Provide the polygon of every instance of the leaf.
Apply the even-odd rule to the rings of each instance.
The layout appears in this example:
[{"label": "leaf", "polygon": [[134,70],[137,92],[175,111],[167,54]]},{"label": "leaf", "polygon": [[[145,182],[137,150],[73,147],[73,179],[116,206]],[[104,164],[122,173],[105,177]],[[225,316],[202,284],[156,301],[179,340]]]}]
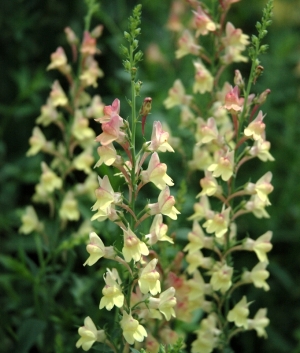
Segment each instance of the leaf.
[{"label": "leaf", "polygon": [[20,327],[17,334],[18,342],[17,346],[15,351],[19,353],[27,353],[37,340],[38,336],[45,330],[46,326],[46,322],[38,319],[31,318],[24,321],[23,322]]}]

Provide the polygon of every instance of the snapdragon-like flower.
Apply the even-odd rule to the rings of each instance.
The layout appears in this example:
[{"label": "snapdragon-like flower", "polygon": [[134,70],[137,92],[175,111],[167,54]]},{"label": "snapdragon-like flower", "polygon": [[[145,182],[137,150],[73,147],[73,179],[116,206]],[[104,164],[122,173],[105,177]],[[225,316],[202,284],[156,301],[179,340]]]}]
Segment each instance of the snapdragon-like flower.
[{"label": "snapdragon-like flower", "polygon": [[95,264],[101,257],[112,258],[115,254],[115,252],[112,246],[108,247],[105,247],[105,246],[101,239],[95,232],[91,232],[89,235],[89,243],[86,247],[87,252],[91,255],[89,257],[83,265],[85,266],[86,265],[91,266]]},{"label": "snapdragon-like flower", "polygon": [[230,113],[235,114],[241,112],[244,104],[244,99],[239,97],[239,87],[237,86],[234,87],[234,89],[231,85],[230,88],[228,92],[226,93],[225,97],[225,101],[224,108],[230,112]]},{"label": "snapdragon-like flower", "polygon": [[89,127],[89,120],[83,116],[83,114],[81,110],[76,109],[75,114],[74,121],[72,127],[72,134],[76,139],[78,141],[84,145],[86,142],[86,144],[90,144],[94,140],[95,136],[94,130]]},{"label": "snapdragon-like flower", "polygon": [[47,126],[51,124],[51,123],[59,121],[60,117],[60,115],[56,109],[50,96],[47,100],[46,104],[41,107],[41,113],[37,119],[37,121],[36,119],[37,124],[42,124],[40,125]]},{"label": "snapdragon-like flower", "polygon": [[104,276],[105,283],[106,283],[102,291],[103,296],[100,301],[99,308],[101,309],[105,307],[109,311],[115,306],[119,307],[120,309],[123,305],[124,301],[124,296],[122,292],[121,288],[118,282],[117,283],[118,278],[115,276],[113,272],[108,269],[107,270],[106,276]]},{"label": "snapdragon-like flower", "polygon": [[221,238],[228,230],[229,225],[230,221],[230,213],[231,209],[227,208],[220,213],[216,213],[213,218],[207,220],[203,225],[204,228],[206,228],[207,233],[215,233],[216,238]]},{"label": "snapdragon-like flower", "polygon": [[174,206],[175,202],[175,198],[174,197],[170,195],[170,191],[168,186],[166,186],[165,189],[160,192],[158,199],[158,203],[153,204],[149,204],[147,207],[149,208],[150,212],[151,215],[155,215],[160,213],[164,215],[169,216],[171,219],[176,220],[177,218],[177,214],[181,214],[180,213]]},{"label": "snapdragon-like flower", "polygon": [[167,169],[167,165],[165,163],[161,163],[158,155],[157,152],[154,152],[151,157],[148,165],[148,169],[144,171],[142,171],[140,175],[141,179],[144,183],[152,182],[158,189],[162,190],[167,186],[165,185],[173,186],[174,184],[172,180],[166,173]]},{"label": "snapdragon-like flower", "polygon": [[121,201],[121,197],[120,193],[115,193],[110,183],[109,179],[107,175],[105,175],[102,180],[99,176],[98,178],[100,187],[96,189],[95,193],[96,193],[97,200],[95,204],[92,206],[92,210],[97,212],[90,220],[94,220],[105,215],[109,215],[111,210],[111,206],[113,203],[117,203]]},{"label": "snapdragon-like flower", "polygon": [[133,315],[127,314],[125,310],[123,313],[122,321],[121,319],[120,323],[123,333],[123,335],[126,341],[130,344],[134,344],[135,341],[142,342],[147,335],[147,333],[144,327],[143,326],[139,324],[138,320],[136,320],[131,316]]},{"label": "snapdragon-like flower", "polygon": [[64,106],[68,104],[68,99],[59,82],[59,81],[55,80],[52,86],[52,91],[51,89],[50,95],[52,102],[55,107],[62,106]]},{"label": "snapdragon-like flower", "polygon": [[216,30],[216,25],[211,19],[202,9],[199,5],[197,11],[193,11],[194,15],[193,21],[193,25],[196,30],[196,38],[200,35],[206,35],[210,32],[212,32]]},{"label": "snapdragon-like flower", "polygon": [[193,302],[197,302],[199,304],[203,304],[204,300],[204,296],[207,292],[208,287],[211,287],[210,284],[205,284],[204,280],[199,270],[195,270],[193,274],[193,278],[190,278],[187,282],[189,287],[188,296],[189,301]]},{"label": "snapdragon-like flower", "polygon": [[168,93],[168,98],[165,99],[164,104],[167,110],[175,106],[180,105],[189,105],[190,102],[192,98],[192,96],[188,95],[185,94],[185,89],[180,79],[177,79],[169,90]]},{"label": "snapdragon-like flower", "polygon": [[197,337],[197,338],[192,344],[192,348],[191,352],[194,353],[211,353],[213,350],[217,342],[216,343],[217,338],[220,333],[220,332],[217,328],[217,320],[215,314],[208,314],[207,318],[203,319],[200,324],[200,328],[196,331]]},{"label": "snapdragon-like flower", "polygon": [[168,230],[168,226],[167,225],[163,223],[163,218],[161,214],[157,214],[154,218],[152,222],[152,224],[150,228],[150,232],[147,236],[146,234],[146,239],[148,239],[148,244],[153,245],[157,243],[157,241],[168,241],[168,242],[173,244],[174,243],[172,239],[168,236],[166,234]]},{"label": "snapdragon-like flower", "polygon": [[204,195],[200,197],[200,201],[195,203],[193,207],[194,209],[194,214],[187,219],[190,220],[195,220],[200,221],[204,218],[212,218],[214,215],[213,211],[211,210],[209,200],[207,196],[205,195]]},{"label": "snapdragon-like flower", "polygon": [[100,158],[94,167],[100,167],[103,163],[108,166],[110,166],[116,161],[117,157],[117,153],[113,144],[111,142],[110,144],[103,146],[98,147],[97,150],[98,154],[100,157]]},{"label": "snapdragon-like flower", "polygon": [[196,250],[198,251],[190,252],[186,255],[186,260],[188,263],[187,272],[190,274],[194,273],[195,270],[199,267],[205,268],[206,269],[210,269],[212,268],[214,264],[214,260],[210,257],[204,257],[202,252],[200,250]]},{"label": "snapdragon-like flower", "polygon": [[98,78],[100,78],[104,76],[103,72],[99,67],[97,61],[92,57],[88,57],[85,62],[85,68],[79,78],[82,82],[83,87],[87,87],[91,86],[96,87],[98,86],[97,82]]},{"label": "snapdragon-like flower", "polygon": [[119,99],[115,99],[112,103],[111,105],[105,106],[104,105],[103,111],[103,115],[97,119],[95,120],[102,124],[105,123],[110,122],[111,119],[115,116],[119,116],[120,110],[120,101]]},{"label": "snapdragon-like flower", "polygon": [[94,95],[90,104],[87,108],[86,111],[86,116],[90,118],[94,118],[97,121],[103,116],[104,112],[103,113],[104,107],[104,103],[103,103],[101,98],[99,95]]},{"label": "snapdragon-like flower", "polygon": [[92,34],[87,31],[85,31],[81,47],[80,49],[81,53],[85,54],[86,55],[90,55],[92,56],[100,52],[97,48],[96,45],[96,38],[95,38],[90,35]]},{"label": "snapdragon-like flower", "polygon": [[244,132],[245,136],[250,137],[251,137],[255,140],[264,140],[265,127],[265,123],[263,121],[265,115],[262,114],[262,110],[261,112],[260,110],[256,118],[249,124],[247,128],[244,129]]},{"label": "snapdragon-like flower", "polygon": [[178,41],[178,44],[179,48],[175,53],[176,58],[178,59],[183,57],[184,56],[189,54],[198,55],[201,48],[200,46],[196,44],[195,40],[190,31],[186,29],[181,36]]},{"label": "snapdragon-like flower", "polygon": [[253,213],[255,217],[260,218],[268,218],[270,217],[268,213],[265,209],[266,206],[268,206],[268,204],[260,199],[257,194],[254,194],[250,199],[245,205],[245,209]]},{"label": "snapdragon-like flower", "polygon": [[230,322],[234,322],[234,324],[238,327],[243,327],[248,330],[248,321],[247,319],[249,314],[249,310],[248,307],[250,303],[247,303],[247,299],[246,296],[242,296],[244,297],[235,305],[233,309],[230,310],[227,316],[227,320]]},{"label": "snapdragon-like flower", "polygon": [[27,151],[26,156],[31,156],[35,155],[45,147],[47,143],[47,141],[43,133],[39,127],[34,127],[32,136],[30,137],[29,142],[30,146],[31,146],[29,150]]},{"label": "snapdragon-like flower", "polygon": [[162,129],[162,125],[160,121],[154,121],[153,126],[151,140],[149,145],[147,149],[150,151],[157,151],[164,152],[168,151],[170,152],[174,152],[173,148],[172,148],[168,142],[169,134],[168,132]]},{"label": "snapdragon-like flower", "polygon": [[256,192],[258,196],[265,205],[270,205],[270,202],[268,198],[268,194],[270,194],[273,190],[274,189],[270,182],[271,182],[272,178],[272,172],[268,172],[260,178],[255,184],[249,182],[246,188],[246,191],[252,192]]},{"label": "snapdragon-like flower", "polygon": [[215,119],[211,116],[206,122],[204,119],[200,118],[197,119],[197,128],[195,136],[198,142],[198,144],[204,144],[212,142],[212,141],[217,139],[219,134],[218,131]]},{"label": "snapdragon-like flower", "polygon": [[105,342],[106,338],[106,336],[104,330],[98,330],[90,317],[86,317],[84,321],[84,326],[80,327],[78,330],[79,335],[81,336],[79,340],[78,340],[76,344],[76,348],[80,348],[81,346],[84,351],[88,351],[96,341],[99,342]]},{"label": "snapdragon-like flower", "polygon": [[253,283],[255,287],[259,288],[263,288],[267,292],[270,288],[266,281],[269,277],[270,273],[266,270],[267,262],[260,262],[250,271],[252,272],[246,271],[243,273],[242,278],[243,281]]},{"label": "snapdragon-like flower", "polygon": [[141,272],[138,282],[140,289],[143,294],[147,294],[149,292],[153,295],[155,295],[161,291],[161,287],[160,282],[159,280],[160,276],[159,272],[156,270],[156,266],[158,261],[157,259],[152,259],[145,267]]},{"label": "snapdragon-like flower", "polygon": [[80,215],[78,207],[78,203],[74,196],[73,192],[69,191],[70,192],[67,192],[62,202],[61,206],[59,210],[59,215],[62,220],[76,221],[80,219]]},{"label": "snapdragon-like flower", "polygon": [[219,152],[216,156],[217,159],[216,163],[211,164],[207,169],[212,172],[214,172],[211,174],[215,177],[221,177],[224,181],[228,181],[232,176],[233,175],[234,163],[234,151],[229,151],[229,149],[228,148],[226,154],[221,154],[220,156]]},{"label": "snapdragon-like flower", "polygon": [[207,171],[205,173],[205,177],[200,180],[200,186],[202,187],[202,191],[196,196],[199,197],[204,195],[211,196],[215,194],[219,191],[220,187],[218,184],[217,180],[213,177],[211,172]]},{"label": "snapdragon-like flower", "polygon": [[55,174],[47,165],[44,161],[41,164],[42,172],[40,180],[40,184],[43,190],[44,189],[47,193],[51,193],[56,189],[61,189],[62,185],[62,179]]},{"label": "snapdragon-like flower", "polygon": [[55,52],[51,54],[51,63],[48,65],[47,70],[55,69],[59,69],[63,68],[67,66],[67,58],[64,50],[62,47],[58,47],[56,51]]},{"label": "snapdragon-like flower", "polygon": [[194,221],[193,223],[193,227],[192,231],[188,233],[188,238],[189,242],[185,247],[183,250],[184,251],[188,251],[189,253],[193,253],[203,248],[205,243],[205,236],[203,231],[201,227],[197,221]]},{"label": "snapdragon-like flower", "polygon": [[272,231],[268,231],[255,240],[249,238],[245,241],[243,245],[243,249],[255,252],[260,262],[264,262],[268,263],[267,253],[272,249],[271,239],[272,237]]},{"label": "snapdragon-like flower", "polygon": [[258,337],[262,337],[267,338],[267,334],[265,330],[265,326],[266,328],[269,324],[270,320],[266,317],[267,311],[267,309],[266,308],[262,308],[260,309],[259,309],[253,319],[248,319],[248,328],[249,330],[254,329],[257,333]]},{"label": "snapdragon-like flower", "polygon": [[104,123],[103,122],[101,126],[103,131],[98,137],[97,135],[96,141],[100,142],[104,146],[109,144],[114,141],[121,143],[125,142],[125,134],[121,129],[124,125],[123,119],[118,115],[113,115],[109,122]]},{"label": "snapdragon-like flower", "polygon": [[216,263],[212,271],[212,275],[210,281],[211,286],[214,291],[220,290],[223,294],[231,287],[232,283],[233,268],[225,264]]},{"label": "snapdragon-like flower", "polygon": [[233,46],[241,50],[241,51],[244,50],[249,43],[249,36],[245,34],[244,35],[241,29],[239,29],[235,28],[233,24],[231,22],[227,22],[225,32],[226,30],[226,35],[222,40],[223,44],[226,46]]},{"label": "snapdragon-like flower", "polygon": [[123,229],[124,237],[124,245],[122,251],[124,257],[126,262],[131,262],[129,261],[133,260],[136,262],[140,260],[142,255],[146,256],[149,254],[149,250],[146,244],[139,239],[133,232],[128,225],[128,229]]},{"label": "snapdragon-like flower", "polygon": [[213,81],[214,81],[213,77],[209,71],[206,68],[201,61],[197,61],[193,63],[196,71],[195,76],[195,81],[193,87],[193,92],[196,93],[198,92],[202,94],[206,92],[211,92],[213,87]]},{"label": "snapdragon-like flower", "polygon": [[157,309],[164,315],[166,320],[169,321],[173,315],[175,318],[176,316],[174,309],[174,308],[177,302],[175,295],[175,289],[174,287],[170,287],[159,295],[159,298],[150,298],[149,301],[149,307],[152,309]]},{"label": "snapdragon-like flower", "polygon": [[93,156],[92,155],[92,150],[91,148],[87,148],[82,152],[73,160],[73,164],[76,169],[84,171],[86,174],[90,174],[91,172],[91,165],[93,164],[94,160]]},{"label": "snapdragon-like flower", "polygon": [[260,160],[264,162],[269,161],[273,161],[275,160],[273,156],[270,153],[271,143],[268,141],[259,139],[255,141],[253,146],[250,148],[249,153],[251,156],[255,157],[257,156]]},{"label": "snapdragon-like flower", "polygon": [[20,228],[19,227],[19,232],[25,234],[29,234],[34,231],[38,231],[42,230],[43,227],[42,223],[40,223],[34,208],[31,206],[27,206],[24,213],[21,218],[22,224]]}]

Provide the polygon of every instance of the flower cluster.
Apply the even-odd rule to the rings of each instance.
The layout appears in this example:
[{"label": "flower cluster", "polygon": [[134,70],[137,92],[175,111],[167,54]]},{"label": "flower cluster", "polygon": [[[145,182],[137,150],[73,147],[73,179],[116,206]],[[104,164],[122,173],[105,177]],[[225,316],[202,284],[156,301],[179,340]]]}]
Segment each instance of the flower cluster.
[{"label": "flower cluster", "polygon": [[[68,222],[81,222],[78,232],[73,232],[74,238],[69,236],[72,232],[68,232],[68,238],[53,234],[53,227],[48,227],[40,220],[33,206],[28,206],[22,218],[22,225],[19,232],[27,234],[34,232],[43,236],[46,246],[54,241],[50,239],[64,240],[65,244],[51,244],[60,249],[73,246],[88,236],[93,229],[90,221],[82,219],[80,208],[80,203],[83,198],[94,199],[94,190],[97,186],[97,175],[92,169],[94,162],[93,149],[95,145],[95,134],[90,125],[91,119],[100,119],[103,115],[103,104],[99,95],[92,96],[87,92],[91,87],[97,87],[97,80],[104,75],[95,57],[100,52],[97,48],[97,38],[102,34],[102,26],[98,26],[90,32],[86,29],[81,43],[70,27],[65,28],[66,39],[72,50],[72,64],[68,59],[64,49],[60,46],[51,56],[51,61],[46,70],[58,70],[62,76],[61,84],[57,79],[52,85],[52,89],[46,102],[42,107],[40,115],[37,119],[32,135],[29,140],[30,147],[26,156],[33,156],[41,152],[45,155],[44,159],[41,163],[41,173],[39,181],[35,187],[35,192],[32,199],[36,203],[45,203],[49,205],[51,219],[56,219],[59,225],[57,231],[65,230],[68,224],[68,229],[72,228]],[[52,131],[56,129],[55,136]]]},{"label": "flower cluster", "polygon": [[[159,242],[173,243],[173,239],[167,235],[168,227],[164,222],[163,215],[176,220],[179,213],[175,206],[175,199],[170,193],[169,187],[175,184],[167,173],[167,165],[161,162],[159,154],[165,152],[175,152],[168,142],[169,134],[163,128],[161,122],[154,121],[150,140],[143,143],[138,151],[135,136],[140,119],[142,123],[142,134],[147,136],[146,117],[150,113],[152,100],[149,96],[144,99],[139,113],[136,112],[136,99],[139,95],[141,82],[135,79],[137,63],[142,59],[139,51],[133,54],[137,48],[137,36],[140,30],[138,26],[140,22],[140,6],[136,6],[129,21],[129,33],[125,32],[125,38],[129,43],[129,48],[122,47],[126,59],[124,62],[125,70],[131,74],[132,94],[130,104],[132,112],[130,121],[122,119],[120,99],[116,99],[109,105],[104,106],[103,115],[95,120],[101,125],[101,133],[95,138],[100,144],[97,150],[99,158],[95,165],[100,168],[104,165],[119,171],[114,177],[114,184],[120,180],[118,189],[114,189],[111,176],[98,177],[99,186],[95,191],[96,200],[91,210],[95,212],[91,219],[101,222],[108,221],[116,225],[116,235],[109,240],[109,246],[104,246],[104,241],[94,232],[90,232],[90,240],[86,248],[89,256],[84,265],[94,266],[102,257],[117,265],[106,270],[99,309],[117,310],[117,324],[121,328],[123,337],[113,337],[108,329],[104,339],[93,331],[91,335],[83,326],[78,330],[80,337],[77,346],[82,345],[83,349],[89,349],[94,342],[98,341],[113,347],[115,351],[123,351],[124,347],[146,340],[145,345],[156,342],[154,326],[151,322],[155,320],[161,320],[165,328],[169,327],[167,323],[175,314],[174,308],[176,304],[175,289],[164,280],[167,274],[159,262],[159,254],[154,246]],[[144,196],[140,196],[144,186],[151,183],[159,190],[157,202],[140,205]],[[88,334],[90,339],[84,347]],[[153,216],[152,223],[147,221]],[[143,168],[146,162],[148,167]],[[125,184],[124,191],[121,187]]]},{"label": "flower cluster", "polygon": [[[192,344],[192,353],[212,352],[214,348],[227,349],[233,336],[242,330],[255,329],[258,335],[266,337],[265,327],[270,323],[266,316],[266,309],[260,309],[252,320],[250,319],[249,302],[245,295],[239,300],[236,289],[245,284],[251,284],[266,291],[270,289],[266,281],[270,274],[266,269],[268,262],[267,254],[272,248],[271,240],[273,232],[269,231],[255,239],[250,238],[239,231],[239,217],[250,212],[257,218],[269,217],[265,207],[270,206],[269,194],[273,191],[271,171],[266,173],[255,181],[243,181],[244,177],[240,170],[245,163],[256,158],[264,162],[275,160],[270,153],[270,143],[266,138],[266,119],[261,107],[271,90],[255,94],[250,92],[262,70],[257,57],[267,49],[261,42],[271,21],[272,1],[268,2],[263,14],[262,23],[257,23],[258,37],[253,36],[250,43],[249,37],[231,23],[226,21],[226,14],[234,1],[220,1],[218,12],[213,4],[209,7],[198,1],[189,2],[192,7],[191,12],[192,19],[185,28],[181,28],[182,33],[178,41],[178,49],[175,54],[177,58],[192,54],[195,73],[192,95],[187,94],[182,81],[177,78],[164,103],[167,109],[178,106],[181,112],[181,127],[189,130],[194,141],[193,158],[188,164],[191,170],[201,170],[205,174],[200,180],[201,191],[197,196],[198,200],[194,206],[194,212],[189,219],[193,221],[193,227],[188,236],[188,243],[184,250],[187,263],[186,276],[173,276],[171,283],[176,283],[177,300],[183,309],[179,316],[187,321],[191,320],[193,311],[200,307],[206,314],[196,332],[197,338]],[[252,66],[247,85],[240,71],[236,69],[232,84],[228,82],[220,83],[222,74],[229,64],[249,60],[242,53],[250,45],[249,54]],[[250,270],[244,270],[237,276],[239,269],[234,265],[237,251],[253,251],[256,255],[259,263]],[[202,45],[205,36],[211,36],[211,40],[214,44],[213,50]],[[209,96],[209,99],[199,100],[199,94]],[[208,275],[208,281],[204,280],[201,273]],[[178,23],[181,16],[177,16]],[[206,106],[203,102],[209,102]]]}]

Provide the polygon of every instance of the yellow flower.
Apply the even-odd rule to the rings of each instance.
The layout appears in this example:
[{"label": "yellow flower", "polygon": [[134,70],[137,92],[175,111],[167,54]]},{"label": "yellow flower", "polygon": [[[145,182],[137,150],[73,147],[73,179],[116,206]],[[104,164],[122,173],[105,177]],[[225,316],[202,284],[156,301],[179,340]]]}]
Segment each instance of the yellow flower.
[{"label": "yellow flower", "polygon": [[146,255],[145,256],[149,254],[149,250],[146,244],[139,239],[132,231],[128,225],[128,229],[123,229],[124,237],[124,245],[122,251],[123,254],[126,262],[130,262],[132,259],[136,262],[140,260],[142,255]]},{"label": "yellow flower", "polygon": [[177,79],[174,83],[172,88],[169,89],[168,95],[169,95],[167,99],[163,102],[167,110],[175,106],[184,104],[188,105],[192,98],[192,96],[185,95],[185,89],[180,79]]},{"label": "yellow flower", "polygon": [[249,124],[247,128],[244,129],[244,132],[245,136],[250,137],[257,141],[258,140],[264,140],[265,129],[265,125],[263,122],[265,115],[262,114],[262,110],[261,112],[260,110],[256,118]]},{"label": "yellow flower", "polygon": [[73,194],[70,190],[65,196],[63,200],[59,211],[59,215],[62,220],[66,220],[75,221],[79,220],[80,216],[80,214],[78,208],[78,203]]},{"label": "yellow flower", "polygon": [[262,337],[267,338],[267,334],[265,330],[265,327],[269,325],[270,320],[266,317],[267,311],[267,309],[266,308],[262,308],[258,310],[254,318],[252,319],[248,319],[248,328],[249,330],[253,329],[256,330],[258,337]]},{"label": "yellow flower", "polygon": [[82,170],[83,171],[87,174],[90,174],[91,172],[91,165],[93,164],[94,160],[93,156],[92,155],[92,149],[90,148],[88,148],[85,150],[76,157],[73,162],[74,167],[78,170]]},{"label": "yellow flower", "polygon": [[188,238],[189,242],[185,247],[183,250],[184,251],[189,251],[189,253],[193,253],[203,248],[204,246],[205,238],[204,233],[201,227],[197,221],[194,221],[193,223],[193,227],[192,232],[189,232],[188,234]]},{"label": "yellow flower", "polygon": [[206,92],[211,92],[213,87],[214,78],[211,74],[200,61],[198,61],[193,63],[196,71],[195,76],[195,81],[193,87],[193,92],[196,93],[198,92],[202,94]]},{"label": "yellow flower", "polygon": [[87,265],[91,266],[96,263],[99,259],[103,257],[110,258],[114,256],[115,252],[112,246],[106,248],[101,239],[95,232],[91,232],[89,235],[89,239],[90,241],[86,248],[87,252],[91,255],[89,257],[84,264],[84,266]]},{"label": "yellow flower", "polygon": [[186,29],[183,33],[181,37],[179,38],[178,43],[179,48],[175,53],[176,58],[178,59],[184,56],[189,54],[198,55],[199,51],[201,47],[197,45],[194,38],[190,32],[190,31]]},{"label": "yellow flower", "polygon": [[147,335],[147,333],[145,329],[142,325],[140,325],[138,321],[134,319],[131,315],[127,314],[124,310],[122,319],[120,322],[121,327],[123,331],[123,335],[126,341],[130,344],[134,344],[135,341],[142,342]]},{"label": "yellow flower", "polygon": [[43,226],[42,225],[39,221],[36,213],[34,208],[31,206],[27,206],[25,210],[25,214],[21,217],[22,223],[21,227],[19,228],[19,232],[24,234],[28,234],[34,231],[38,231],[42,229]]},{"label": "yellow flower", "polygon": [[247,318],[249,314],[249,310],[248,307],[250,303],[247,303],[247,301],[246,296],[242,296],[244,297],[235,305],[233,309],[230,310],[227,316],[227,320],[230,322],[234,322],[234,324],[238,327],[244,327],[246,330],[248,327],[248,323]]},{"label": "yellow flower", "polygon": [[123,306],[124,300],[124,296],[122,292],[121,288],[118,282],[118,278],[113,272],[108,269],[107,270],[106,276],[104,276],[104,279],[106,284],[103,289],[102,292],[103,296],[100,301],[99,308],[101,309],[105,307],[109,311],[115,306],[119,307],[119,308]]},{"label": "yellow flower", "polygon": [[92,211],[96,211],[98,212],[92,216],[91,220],[94,220],[100,217],[107,217],[111,212],[112,204],[120,202],[121,198],[120,193],[115,193],[110,183],[109,179],[107,175],[105,175],[102,180],[99,176],[98,178],[99,182],[99,188],[97,188],[95,192],[96,194],[97,199],[96,203],[92,206]]},{"label": "yellow flower", "polygon": [[232,176],[233,175],[234,161],[234,151],[230,151],[228,149],[225,155],[219,155],[217,158],[217,162],[212,164],[207,168],[209,172],[210,171],[214,173],[211,174],[215,177],[221,177],[224,181],[228,181]]},{"label": "yellow flower", "polygon": [[44,135],[40,129],[39,127],[34,127],[32,136],[30,137],[29,142],[30,146],[31,146],[29,150],[27,151],[26,156],[32,156],[36,154],[40,151],[46,146],[47,142],[47,141]]},{"label": "yellow flower", "polygon": [[41,164],[42,169],[41,180],[40,185],[41,183],[41,188],[47,192],[47,193],[51,193],[56,189],[61,189],[62,185],[62,179],[55,174],[47,165],[44,161]]},{"label": "yellow flower", "polygon": [[150,210],[150,214],[153,215],[161,213],[164,215],[169,216],[171,219],[176,220],[177,218],[177,214],[181,214],[180,213],[174,206],[175,202],[175,198],[174,197],[170,195],[170,190],[168,186],[166,186],[165,189],[160,192],[158,199],[158,203],[152,204],[148,204],[148,206],[147,206]]},{"label": "yellow flower", "polygon": [[161,163],[158,155],[157,152],[154,152],[151,157],[149,162],[148,169],[144,171],[142,171],[140,175],[141,179],[145,184],[149,182],[152,182],[158,189],[162,190],[167,186],[165,185],[173,186],[174,184],[172,180],[166,173],[167,169],[167,165],[165,163]]},{"label": "yellow flower", "polygon": [[266,278],[267,280],[270,274],[266,269],[267,263],[268,262],[260,262],[250,271],[252,272],[246,271],[243,273],[242,280],[248,282],[252,282],[256,288],[262,288],[266,291],[267,291],[271,288],[269,286],[266,282]]},{"label": "yellow flower", "polygon": [[198,268],[196,267],[201,267],[207,269],[211,269],[214,263],[214,261],[212,258],[208,257],[204,257],[201,251],[199,250],[198,250],[194,252],[189,252],[186,256],[186,260],[189,264],[189,266],[187,267],[187,271],[190,275],[191,274]]},{"label": "yellow flower", "polygon": [[160,277],[159,273],[155,268],[157,264],[158,260],[154,259],[149,262],[141,272],[138,282],[140,289],[143,294],[145,294],[149,292],[153,295],[157,295],[156,294],[161,292],[161,287],[159,279]]},{"label": "yellow flower", "polygon": [[230,212],[230,208],[228,208],[220,213],[216,213],[212,219],[208,219],[203,225],[204,228],[206,228],[206,232],[209,233],[215,233],[216,238],[221,238],[228,230],[230,220],[229,217]]},{"label": "yellow flower", "polygon": [[101,146],[97,148],[98,156],[99,154],[100,158],[96,164],[95,167],[100,167],[103,163],[108,166],[111,166],[115,161],[117,157],[117,153],[112,143],[109,144],[105,146]]},{"label": "yellow flower", "polygon": [[100,342],[104,342],[106,338],[106,336],[104,330],[98,330],[90,317],[86,317],[84,321],[84,326],[80,327],[78,330],[79,335],[81,336],[79,340],[78,340],[76,344],[76,348],[80,348],[82,346],[83,351],[88,351],[96,341]]},{"label": "yellow flower", "polygon": [[229,266],[226,264],[220,265],[222,264],[218,263],[214,266],[213,270],[212,277],[211,275],[210,283],[214,291],[220,290],[223,294],[231,287],[232,283],[233,268]]},{"label": "yellow flower", "polygon": [[268,231],[255,240],[249,238],[245,241],[243,245],[243,249],[255,252],[260,262],[264,262],[268,263],[268,259],[266,253],[270,251],[271,251],[272,247],[271,241],[272,235],[272,231]]},{"label": "yellow flower", "polygon": [[165,291],[160,294],[159,298],[150,298],[149,301],[149,305],[150,309],[157,309],[164,315],[166,320],[169,321],[173,315],[175,318],[176,316],[174,309],[175,304],[176,305],[177,301],[175,295],[175,289],[174,287],[170,287]]},{"label": "yellow flower", "polygon": [[63,106],[67,105],[68,101],[68,99],[59,82],[57,80],[53,83],[52,88],[52,89],[50,93],[51,100],[53,104],[55,107],[59,106]]},{"label": "yellow flower", "polygon": [[167,225],[163,223],[163,218],[161,214],[157,214],[154,218],[152,224],[150,228],[150,233],[145,237],[147,238],[150,245],[154,245],[158,241],[167,241],[173,244],[174,243],[172,239],[168,236],[166,234],[168,230],[168,226]]}]

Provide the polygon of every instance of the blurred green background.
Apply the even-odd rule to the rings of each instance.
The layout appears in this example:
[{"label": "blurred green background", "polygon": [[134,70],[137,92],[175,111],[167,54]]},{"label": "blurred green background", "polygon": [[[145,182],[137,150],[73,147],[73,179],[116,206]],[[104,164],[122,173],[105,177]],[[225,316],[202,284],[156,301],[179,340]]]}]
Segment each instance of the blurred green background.
[{"label": "blurred green background", "polygon": [[[77,338],[76,325],[81,324],[85,311],[76,300],[76,280],[69,277],[68,290],[62,283],[62,289],[69,293],[57,297],[58,305],[62,306],[50,320],[56,328],[42,337],[52,343],[42,349],[40,333],[44,331],[47,324],[36,320],[32,307],[32,295],[29,271],[34,271],[30,267],[26,269],[19,260],[25,251],[34,262],[35,257],[32,239],[18,233],[20,212],[29,202],[40,173],[40,157],[25,158],[29,138],[42,104],[46,101],[53,80],[57,78],[57,72],[45,72],[51,53],[59,46],[67,46],[63,30],[68,25],[79,35],[82,31],[86,5],[80,0],[1,0],[0,5],[0,207],[1,250],[0,255],[0,352],[76,352],[74,345]],[[300,0],[275,0],[274,22],[267,37],[270,49],[261,59],[265,72],[255,88],[258,92],[267,88],[271,89],[271,94],[262,109],[267,113],[267,139],[272,143],[271,152],[277,161],[272,163],[250,164],[245,172],[258,177],[270,169],[273,174],[274,191],[271,196],[270,219],[256,220],[253,216],[245,217],[243,226],[258,236],[272,229],[274,247],[269,257],[270,284],[271,290],[267,292],[250,288],[247,293],[258,307],[267,307],[271,323],[268,329],[268,340],[257,339],[254,332],[245,333],[234,339],[235,352],[251,353],[255,352],[300,353],[300,142],[299,104],[300,98]],[[151,96],[153,100],[152,120],[165,120],[174,132],[179,124],[178,110],[166,111],[162,103],[176,78],[185,79],[185,66],[174,58],[175,36],[166,27],[171,4],[171,0],[142,0],[143,10],[142,35],[139,42],[142,50],[149,53],[149,47],[158,46],[161,54],[160,64],[154,63],[147,53],[140,70],[140,78],[143,82],[143,96]],[[117,96],[122,102],[128,91],[128,81],[123,71],[119,49],[128,18],[136,1],[117,0],[103,1],[101,3],[101,12],[93,19],[93,24],[104,23],[104,32],[99,41],[102,54],[99,58],[99,63],[105,74],[96,91],[107,105]],[[238,27],[248,34],[255,33],[255,22],[260,19],[264,1],[242,1],[233,5],[229,18]],[[172,157],[168,172],[178,185],[180,181],[180,158]],[[191,180],[187,187],[196,195],[199,191],[198,176]],[[81,267],[80,251],[73,257],[80,265],[71,265]],[[24,322],[32,328],[31,332],[24,330]],[[188,216],[192,210],[188,208],[182,217]],[[91,307],[95,304],[92,297],[88,302]],[[240,68],[246,74],[248,69],[245,65]]]}]

